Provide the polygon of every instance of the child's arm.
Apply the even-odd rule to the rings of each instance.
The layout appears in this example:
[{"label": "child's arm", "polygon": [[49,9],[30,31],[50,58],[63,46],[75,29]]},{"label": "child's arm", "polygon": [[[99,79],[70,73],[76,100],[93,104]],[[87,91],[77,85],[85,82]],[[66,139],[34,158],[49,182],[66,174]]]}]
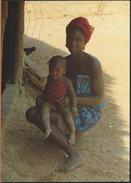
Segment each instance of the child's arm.
[{"label": "child's arm", "polygon": [[[42,101],[42,100],[44,97],[46,93],[47,89],[47,84],[46,84],[44,89],[41,94],[36,97],[36,106],[40,107],[40,105]],[[49,74],[47,77],[47,83],[48,81]]]},{"label": "child's arm", "polygon": [[42,98],[45,96],[47,88],[47,85],[45,85],[45,87],[41,94],[36,97],[36,106],[40,107],[41,101],[42,103]]},{"label": "child's arm", "polygon": [[77,115],[77,100],[76,96],[72,83],[68,82],[67,84],[67,88],[68,92],[71,102],[71,110],[73,117]]}]

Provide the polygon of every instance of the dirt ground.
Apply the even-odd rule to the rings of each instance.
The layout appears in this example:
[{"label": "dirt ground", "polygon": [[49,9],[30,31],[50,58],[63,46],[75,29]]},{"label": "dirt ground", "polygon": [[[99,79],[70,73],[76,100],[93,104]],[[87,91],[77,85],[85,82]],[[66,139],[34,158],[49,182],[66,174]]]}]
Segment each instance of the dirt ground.
[{"label": "dirt ground", "polygon": [[[38,18],[37,21],[31,21],[29,26],[28,16],[25,14],[26,35],[24,35],[25,44],[24,47],[30,47],[35,46],[36,50],[29,55],[29,59],[36,62],[38,67],[48,72],[47,61],[53,56],[57,54],[64,56],[70,54],[65,46],[65,41],[66,37],[65,32],[66,25],[74,18],[78,16],[82,16],[86,17],[95,29],[91,39],[87,45],[85,51],[93,55],[99,59],[102,65],[104,81],[105,83],[105,99],[106,103],[104,108],[102,111],[103,115],[98,125],[84,133],[84,145],[83,149],[78,151],[85,159],[85,164],[82,166],[71,171],[68,174],[56,172],[54,169],[66,160],[65,152],[53,142],[45,145],[43,137],[43,133],[32,124],[28,123],[25,117],[25,113],[27,109],[35,104],[35,99],[32,90],[34,90],[26,86],[21,86],[13,104],[12,110],[6,122],[6,127],[1,145],[2,149],[1,154],[1,178],[3,182],[122,182],[129,181],[129,67],[129,1],[107,1],[103,2],[99,1],[75,1],[50,1],[48,2],[44,1],[42,2],[26,2],[25,7],[25,12],[28,7],[29,16],[33,19],[34,14],[33,13],[34,7]],[[41,7],[44,19],[44,21],[38,17],[41,16],[40,6]],[[44,26],[42,27],[42,22],[44,22]]]}]

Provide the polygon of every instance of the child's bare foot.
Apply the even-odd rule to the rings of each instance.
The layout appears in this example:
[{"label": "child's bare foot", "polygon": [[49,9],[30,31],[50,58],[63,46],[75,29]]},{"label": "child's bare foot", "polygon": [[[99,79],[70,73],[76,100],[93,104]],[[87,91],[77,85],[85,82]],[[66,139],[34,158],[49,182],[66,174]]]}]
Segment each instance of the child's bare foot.
[{"label": "child's bare foot", "polygon": [[44,135],[44,139],[45,139],[49,136],[51,132],[51,128],[47,129],[46,128]]},{"label": "child's bare foot", "polygon": [[76,168],[84,164],[85,161],[83,157],[79,155],[77,156],[74,155],[74,156],[69,157],[69,158],[66,162],[59,166],[59,167],[55,170],[62,173],[67,172],[74,169],[75,168]]},{"label": "child's bare foot", "polygon": [[68,143],[73,145],[74,143],[75,145],[75,132],[73,133],[72,131],[69,135]]}]

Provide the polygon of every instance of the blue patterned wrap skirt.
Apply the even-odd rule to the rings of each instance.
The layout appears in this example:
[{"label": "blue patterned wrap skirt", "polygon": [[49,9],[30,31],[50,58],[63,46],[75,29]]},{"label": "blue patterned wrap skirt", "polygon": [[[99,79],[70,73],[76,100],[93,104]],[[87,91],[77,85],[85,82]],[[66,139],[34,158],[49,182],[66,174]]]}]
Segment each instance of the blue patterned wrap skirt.
[{"label": "blue patterned wrap skirt", "polygon": [[[105,104],[105,99],[102,103],[94,106],[87,106],[89,107],[82,106],[77,106],[78,109],[78,113],[74,118],[76,128],[76,132],[80,132],[89,130],[90,129],[96,125],[99,121],[102,115],[101,109],[103,108]],[[76,82],[75,81],[75,86],[76,96],[79,97],[83,97],[90,96],[92,94],[91,87],[91,81],[90,77],[89,77],[85,75],[77,75]]]}]

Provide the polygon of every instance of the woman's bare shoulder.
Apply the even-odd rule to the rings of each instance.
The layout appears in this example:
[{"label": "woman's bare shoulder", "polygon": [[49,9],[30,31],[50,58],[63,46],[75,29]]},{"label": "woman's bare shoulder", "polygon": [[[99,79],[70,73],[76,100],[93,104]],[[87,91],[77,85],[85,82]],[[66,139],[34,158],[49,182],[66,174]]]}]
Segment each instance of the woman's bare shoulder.
[{"label": "woman's bare shoulder", "polygon": [[100,66],[101,66],[101,64],[99,60],[99,59],[92,55],[88,54],[87,55],[87,59],[89,63],[91,68],[96,68]]},{"label": "woman's bare shoulder", "polygon": [[68,60],[71,56],[71,53],[69,56],[68,54],[65,58]]}]

